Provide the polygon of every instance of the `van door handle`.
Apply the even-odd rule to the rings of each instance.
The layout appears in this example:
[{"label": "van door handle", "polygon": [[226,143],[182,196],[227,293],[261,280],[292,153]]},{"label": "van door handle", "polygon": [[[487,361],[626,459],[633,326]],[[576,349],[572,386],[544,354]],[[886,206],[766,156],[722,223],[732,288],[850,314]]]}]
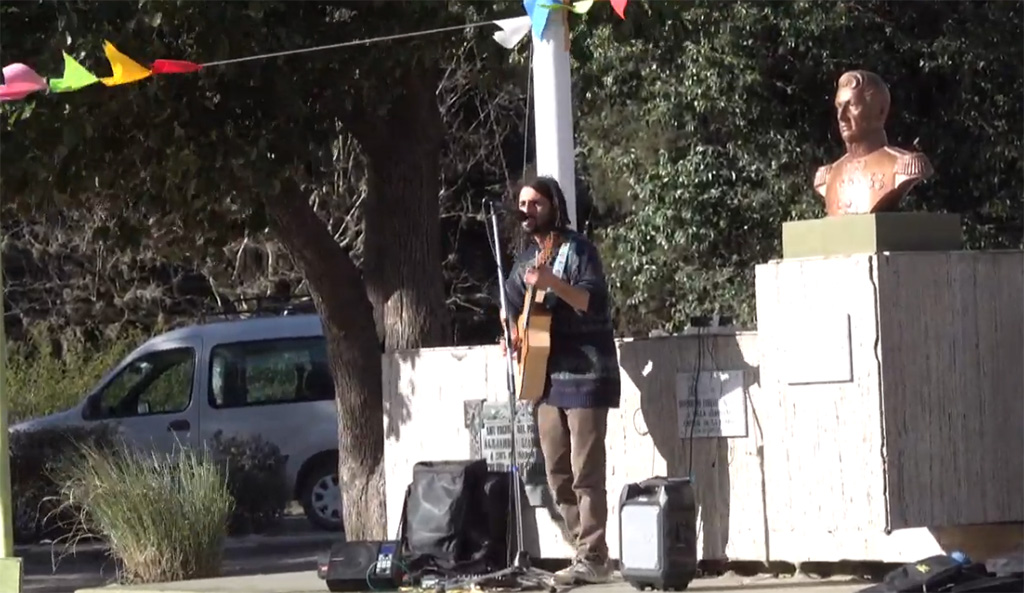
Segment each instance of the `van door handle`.
[{"label": "van door handle", "polygon": [[167,429],[169,432],[184,431],[190,430],[190,422],[186,419],[181,419],[172,421],[168,424]]}]

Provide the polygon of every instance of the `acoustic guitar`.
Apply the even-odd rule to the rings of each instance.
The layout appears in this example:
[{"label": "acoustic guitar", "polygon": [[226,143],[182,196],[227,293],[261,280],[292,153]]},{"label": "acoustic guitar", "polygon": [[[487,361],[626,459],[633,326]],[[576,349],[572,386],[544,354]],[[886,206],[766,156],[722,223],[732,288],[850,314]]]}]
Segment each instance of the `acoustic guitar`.
[{"label": "acoustic guitar", "polygon": [[[536,403],[543,397],[547,375],[547,368],[551,345],[551,336],[552,312],[545,306],[544,301],[547,291],[538,289],[534,286],[527,286],[522,313],[517,321],[518,334],[520,338],[520,345],[517,358],[517,369],[515,387],[518,399]],[[556,242],[553,236],[542,248],[535,261],[535,266],[548,265],[555,250]]]}]

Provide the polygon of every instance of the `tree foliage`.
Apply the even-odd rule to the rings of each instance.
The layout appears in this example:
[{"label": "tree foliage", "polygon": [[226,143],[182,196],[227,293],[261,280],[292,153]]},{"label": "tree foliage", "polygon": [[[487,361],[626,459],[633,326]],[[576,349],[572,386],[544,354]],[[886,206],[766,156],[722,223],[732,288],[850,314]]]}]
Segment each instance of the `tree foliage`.
[{"label": "tree foliage", "polygon": [[[212,67],[195,76],[167,77],[114,89],[97,86],[50,101],[34,101],[6,111],[4,192],[18,197],[19,216],[38,217],[54,209],[85,208],[102,214],[93,239],[130,245],[142,242],[153,229],[169,229],[179,252],[192,257],[244,235],[269,231],[286,248],[304,278],[322,316],[339,397],[341,469],[349,534],[369,536],[383,527],[383,450],[380,343],[395,348],[441,345],[450,339],[442,274],[439,184],[445,133],[437,92],[446,70],[482,32],[472,30],[378,46],[348,47],[343,58],[323,52]],[[45,3],[4,7],[5,40],[4,53],[33,63],[40,71],[55,71],[60,50],[69,50],[88,67],[102,73],[95,49],[107,37],[129,56],[181,57],[208,62],[337,42],[342,29],[348,39],[369,38],[480,21],[499,7],[468,2],[391,4],[379,1],[286,4],[252,3],[201,4],[182,2],[98,3]],[[349,207],[354,196],[325,196],[335,180],[338,139],[346,135],[354,138],[363,157],[362,270],[334,237],[347,235],[344,228],[327,226],[351,219],[323,202],[338,201]],[[308,199],[314,190],[327,199],[317,202],[336,216],[317,211]],[[92,59],[70,48],[93,48]],[[17,153],[18,167],[7,158]]]},{"label": "tree foliage", "polygon": [[[158,319],[170,324],[191,322],[212,306],[239,306],[231,300],[271,294],[279,289],[306,291],[303,279],[287,251],[266,229],[265,208],[240,182],[200,164],[198,172],[217,184],[216,199],[197,201],[205,211],[179,217],[180,199],[133,198],[143,182],[132,178],[140,171],[167,184],[172,197],[180,195],[176,156],[189,157],[196,145],[217,159],[230,154],[242,175],[250,165],[246,156],[236,154],[233,137],[221,143],[226,128],[236,133],[231,117],[211,130],[190,130],[183,144],[152,129],[152,111],[160,113],[161,125],[174,125],[179,111],[191,118],[187,94],[205,89],[195,75],[156,78],[125,87],[88,89],[76,93],[4,105],[3,140],[3,235],[8,335],[20,340],[25,326],[42,321],[54,328],[100,335],[108,324],[123,321],[152,331]],[[525,62],[512,60],[481,31],[467,36],[456,33],[449,59],[443,62],[437,97],[446,133],[442,150],[439,205],[445,298],[460,340],[490,341],[495,330],[486,286],[492,276],[479,245],[484,243],[479,201],[486,195],[502,195],[511,179],[520,175],[526,91]],[[210,56],[157,44],[153,48],[120,27],[108,32],[98,23],[93,38],[68,40],[60,31],[61,20],[72,20],[82,29],[89,23],[62,13],[51,2],[1,6],[7,42],[1,51],[7,61],[28,61],[43,73],[59,75],[59,51],[64,48],[101,75],[107,66],[97,43],[108,35],[122,49],[144,63],[155,55],[201,59]],[[312,207],[357,264],[363,264],[363,211],[367,194],[367,162],[361,145],[342,127],[334,126],[326,146],[313,145],[306,157],[318,166],[308,181]],[[94,157],[88,152],[96,142],[121,142],[110,122],[134,113],[155,142],[170,141],[161,158],[134,163],[127,182],[109,174],[120,187],[114,195],[94,195],[89,170],[107,171],[107,161],[119,161],[126,153],[101,154],[90,164],[68,160]],[[306,77],[318,77],[298,55],[275,61],[275,76],[296,68]],[[250,70],[226,82],[259,93],[260,81],[247,78],[252,65],[239,64]],[[167,86],[190,82],[178,101],[166,103]],[[54,174],[54,164],[70,167],[70,184]],[[134,94],[144,89],[158,94],[143,106]],[[148,20],[137,22],[142,40],[151,38]],[[348,48],[326,51],[334,60],[348,56]],[[89,133],[92,143],[64,142]],[[31,120],[19,121],[22,108],[34,114]],[[270,177],[270,171],[261,164],[254,174]],[[113,22],[137,13],[125,9]],[[172,26],[160,10],[158,24]],[[275,115],[270,107],[256,119]],[[36,28],[38,35],[15,34]],[[405,33],[422,25],[408,23]]]},{"label": "tree foliage", "polygon": [[600,233],[619,307],[618,320],[623,333],[682,329],[692,314],[733,313],[745,326],[754,327],[753,266],[780,255],[781,223],[825,214],[810,184],[815,170],[843,154],[831,104],[837,78],[847,69],[864,68],[877,72],[889,83],[894,101],[888,127],[890,143],[904,147],[916,146],[931,158],[939,174],[912,192],[904,208],[962,213],[969,248],[1020,247],[1022,222],[1021,135],[1024,60],[1018,48],[1022,31],[1022,5],[1009,2],[775,2],[687,2],[630,4],[629,20],[618,24],[593,19],[576,34],[577,96],[582,98],[579,136],[593,194],[612,222]]}]

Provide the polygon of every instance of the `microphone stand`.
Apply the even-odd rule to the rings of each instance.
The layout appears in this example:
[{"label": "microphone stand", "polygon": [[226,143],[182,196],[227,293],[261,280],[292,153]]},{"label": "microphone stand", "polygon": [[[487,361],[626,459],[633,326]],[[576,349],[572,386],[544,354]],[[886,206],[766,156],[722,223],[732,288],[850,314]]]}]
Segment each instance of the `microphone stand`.
[{"label": "microphone stand", "polygon": [[518,464],[517,424],[518,400],[515,387],[516,372],[511,327],[517,321],[509,318],[508,296],[505,288],[506,274],[501,250],[499,216],[503,209],[500,202],[493,200],[485,200],[489,237],[495,260],[501,312],[506,365],[506,379],[511,425],[509,460],[509,479],[511,488],[516,548],[514,558],[510,566],[493,573],[449,580],[440,589],[468,588],[481,582],[513,580],[520,588],[541,588],[552,592],[556,591],[553,574],[533,567],[529,554],[524,548],[522,487]]}]

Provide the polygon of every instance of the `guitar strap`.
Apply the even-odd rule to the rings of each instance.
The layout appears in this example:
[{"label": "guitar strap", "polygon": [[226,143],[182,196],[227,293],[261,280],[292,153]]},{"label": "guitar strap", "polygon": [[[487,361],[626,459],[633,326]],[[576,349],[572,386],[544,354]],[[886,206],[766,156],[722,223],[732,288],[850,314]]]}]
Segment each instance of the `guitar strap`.
[{"label": "guitar strap", "polygon": [[552,268],[554,274],[561,279],[565,281],[564,273],[572,241],[570,240],[563,243],[560,247]]},{"label": "guitar strap", "polygon": [[[552,268],[553,274],[560,279],[565,280],[565,270],[571,249],[572,241],[571,239],[561,243],[559,250]],[[555,304],[558,297],[551,292],[544,297],[544,305],[551,309]]]},{"label": "guitar strap", "polygon": [[[571,250],[572,240],[570,239],[561,244],[554,263],[552,267],[552,273],[560,279],[565,280],[565,271]],[[544,305],[550,309],[556,304],[558,298],[552,291],[545,295],[543,301]],[[532,300],[533,299],[529,299],[523,312],[525,314],[529,312]],[[527,325],[530,319],[527,315]]]}]

